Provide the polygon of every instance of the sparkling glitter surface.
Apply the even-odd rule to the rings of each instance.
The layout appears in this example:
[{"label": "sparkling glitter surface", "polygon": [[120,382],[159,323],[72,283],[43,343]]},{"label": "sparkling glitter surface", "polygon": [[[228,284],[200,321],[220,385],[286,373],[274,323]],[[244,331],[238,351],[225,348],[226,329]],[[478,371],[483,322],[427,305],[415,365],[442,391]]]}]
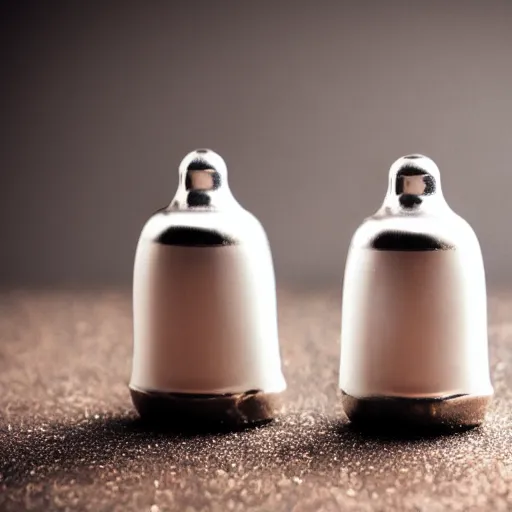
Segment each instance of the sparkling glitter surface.
[{"label": "sparkling glitter surface", "polygon": [[281,418],[269,425],[239,432],[175,434],[149,431],[133,414],[127,387],[131,355],[131,303],[128,291],[49,291],[3,293],[0,297],[0,510],[181,511],[272,511],[399,510],[422,511],[459,510],[512,510],[512,294],[494,294],[490,301],[491,366],[496,397],[484,427],[452,435],[429,437],[369,436],[351,429],[340,409],[337,386],[340,292],[323,291],[303,292],[286,289],[279,292],[280,330],[285,374],[289,385]]}]

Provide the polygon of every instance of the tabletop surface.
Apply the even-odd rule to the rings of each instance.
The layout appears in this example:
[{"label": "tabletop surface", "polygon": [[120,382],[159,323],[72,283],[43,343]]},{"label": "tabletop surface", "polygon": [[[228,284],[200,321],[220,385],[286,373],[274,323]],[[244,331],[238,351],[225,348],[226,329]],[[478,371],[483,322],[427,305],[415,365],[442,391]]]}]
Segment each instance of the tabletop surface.
[{"label": "tabletop surface", "polygon": [[484,427],[450,435],[410,438],[361,434],[351,427],[340,409],[337,382],[341,294],[335,290],[304,291],[287,288],[278,292],[280,334],[284,368],[288,384],[282,416],[269,425],[237,432],[212,434],[155,432],[142,425],[133,411],[127,388],[132,350],[130,293],[126,290],[3,292],[0,296],[0,510],[181,511],[266,511],[403,510],[420,511],[457,510],[512,510],[512,293],[494,293],[489,300],[489,325],[491,368],[496,396]]}]

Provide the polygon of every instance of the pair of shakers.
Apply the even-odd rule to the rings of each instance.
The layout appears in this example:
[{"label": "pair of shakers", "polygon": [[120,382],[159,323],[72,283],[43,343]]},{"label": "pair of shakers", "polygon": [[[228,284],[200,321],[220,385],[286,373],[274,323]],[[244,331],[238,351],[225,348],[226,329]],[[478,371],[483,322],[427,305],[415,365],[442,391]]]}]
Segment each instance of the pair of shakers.
[{"label": "pair of shakers", "polygon": [[[134,319],[134,349],[130,389],[133,403],[142,418],[163,424],[242,426],[270,421],[280,409],[280,396],[287,386],[282,372],[278,333],[275,278],[268,240],[260,222],[237,202],[228,187],[226,163],[212,150],[198,149],[188,154],[179,165],[179,187],[171,204],[151,217],[142,230],[135,257],[133,297]],[[494,391],[489,376],[485,274],[478,240],[469,224],[451,210],[443,197],[439,171],[433,160],[416,154],[400,158],[390,168],[387,196],[378,212],[366,219],[353,236],[347,260],[343,288],[339,384],[343,409],[354,425],[405,426],[463,428],[481,424]]]}]

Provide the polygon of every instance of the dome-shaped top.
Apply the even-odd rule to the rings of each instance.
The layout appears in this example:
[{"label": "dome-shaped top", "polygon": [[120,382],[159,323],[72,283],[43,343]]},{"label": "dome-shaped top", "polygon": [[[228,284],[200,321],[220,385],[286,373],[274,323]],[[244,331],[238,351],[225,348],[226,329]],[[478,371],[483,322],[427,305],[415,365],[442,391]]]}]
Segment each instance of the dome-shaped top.
[{"label": "dome-shaped top", "polygon": [[218,173],[221,177],[227,178],[227,168],[224,159],[217,153],[209,149],[196,149],[185,156],[181,162],[179,168],[180,176],[186,176],[189,172],[198,171],[210,171]]},{"label": "dome-shaped top", "polygon": [[205,247],[255,243],[268,244],[264,230],[258,220],[238,203],[231,192],[227,179],[227,167],[222,157],[210,149],[198,149],[186,155],[179,167],[179,183],[175,196],[167,207],[157,211],[147,222],[142,230],[141,237],[166,245],[198,246]]},{"label": "dome-shaped top", "polygon": [[412,154],[400,158],[393,163],[389,172],[389,181],[387,193],[381,208],[373,215],[367,218],[355,233],[352,242],[353,246],[382,250],[407,251],[443,250],[465,247],[476,247],[478,243],[473,231],[467,222],[451,210],[442,193],[440,175],[437,165],[429,158],[420,154]]},{"label": "dome-shaped top", "polygon": [[226,163],[220,155],[210,149],[196,149],[185,156],[179,167],[179,187],[169,209],[177,209],[216,208],[228,205],[234,201],[227,180],[227,170]]},{"label": "dome-shaped top", "polygon": [[423,205],[426,199],[431,199],[444,201],[443,195],[441,189],[440,173],[438,168],[434,161],[424,155],[418,154],[412,154],[400,158],[393,163],[389,172],[389,186],[384,206],[397,207],[404,212],[413,212]]}]

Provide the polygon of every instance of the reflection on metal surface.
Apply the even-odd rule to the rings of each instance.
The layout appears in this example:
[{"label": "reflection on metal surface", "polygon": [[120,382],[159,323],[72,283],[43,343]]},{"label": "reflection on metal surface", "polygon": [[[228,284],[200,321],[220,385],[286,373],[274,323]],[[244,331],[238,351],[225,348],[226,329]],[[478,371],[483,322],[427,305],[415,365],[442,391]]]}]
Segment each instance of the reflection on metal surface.
[{"label": "reflection on metal surface", "polygon": [[441,239],[428,234],[396,231],[384,231],[375,236],[370,242],[370,248],[375,250],[398,251],[432,251],[453,249],[454,247]]},{"label": "reflection on metal surface", "polygon": [[174,199],[170,205],[169,210],[179,209],[183,210],[201,208],[215,209],[227,207],[231,204],[236,203],[229,189],[229,185],[227,181],[227,169],[224,160],[215,152],[205,149],[190,152],[182,161],[179,168],[179,186]]},{"label": "reflection on metal surface", "polygon": [[160,244],[167,245],[197,247],[206,247],[219,246],[236,245],[237,241],[227,235],[213,229],[202,229],[194,227],[182,226],[170,226],[159,235],[155,241]]},{"label": "reflection on metal surface", "polygon": [[227,428],[238,428],[268,421],[274,418],[280,406],[280,395],[258,391],[251,391],[239,394],[209,395],[174,393],[146,392],[131,388],[130,390],[133,402],[141,417],[159,426],[168,426],[176,428],[199,429],[214,427],[220,425]]},{"label": "reflection on metal surface", "polygon": [[450,430],[467,428],[477,426],[484,421],[487,409],[493,395],[478,396],[464,395],[436,398],[371,397],[356,398],[342,391],[342,403],[345,412],[352,422],[365,427],[402,429],[409,427],[429,428],[434,427],[445,428]]},{"label": "reflection on metal surface", "polygon": [[[391,167],[389,174],[389,185],[383,204],[377,212],[366,220],[353,237],[352,246],[355,247],[395,251],[439,250],[450,250],[469,237],[473,236],[449,207],[443,196],[439,170],[432,160],[422,155],[415,154],[400,158]],[[439,222],[439,216],[444,216],[444,222]]]}]

